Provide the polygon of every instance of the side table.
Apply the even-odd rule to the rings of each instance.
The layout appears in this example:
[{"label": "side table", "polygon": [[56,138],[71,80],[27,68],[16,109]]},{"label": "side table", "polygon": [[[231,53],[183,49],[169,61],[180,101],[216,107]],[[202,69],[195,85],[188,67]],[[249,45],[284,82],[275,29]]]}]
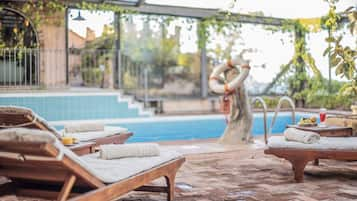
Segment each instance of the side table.
[{"label": "side table", "polygon": [[287,125],[287,128],[295,128],[301,130],[310,131],[314,132],[319,133],[320,136],[329,137],[351,137],[352,135],[352,129],[351,127],[337,126],[332,126],[320,127],[316,126],[312,127],[307,127],[296,125]]},{"label": "side table", "polygon": [[67,146],[69,149],[75,153],[80,156],[81,155],[89,154],[94,152],[96,143],[94,142],[79,142],[79,143],[72,145]]}]

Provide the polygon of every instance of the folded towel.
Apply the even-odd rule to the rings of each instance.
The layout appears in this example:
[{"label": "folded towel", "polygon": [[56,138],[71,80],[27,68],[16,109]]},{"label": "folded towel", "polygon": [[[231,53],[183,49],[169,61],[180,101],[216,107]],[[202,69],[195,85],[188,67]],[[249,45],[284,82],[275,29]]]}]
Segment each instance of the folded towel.
[{"label": "folded towel", "polygon": [[115,145],[111,144],[103,145],[100,146],[100,158],[108,160],[129,157],[142,157],[159,156],[160,154],[159,144],[149,143],[134,143],[132,144],[119,144]]},{"label": "folded towel", "polygon": [[318,142],[320,140],[320,136],[318,133],[307,131],[300,130],[295,128],[289,128],[284,131],[284,133],[285,139],[288,141],[294,141],[303,143],[308,144],[310,144]]},{"label": "folded towel", "polygon": [[81,132],[98,131],[104,131],[104,124],[100,123],[96,123],[92,122],[94,123],[82,123],[72,124],[68,124],[64,126],[64,129],[66,133],[77,133]]}]

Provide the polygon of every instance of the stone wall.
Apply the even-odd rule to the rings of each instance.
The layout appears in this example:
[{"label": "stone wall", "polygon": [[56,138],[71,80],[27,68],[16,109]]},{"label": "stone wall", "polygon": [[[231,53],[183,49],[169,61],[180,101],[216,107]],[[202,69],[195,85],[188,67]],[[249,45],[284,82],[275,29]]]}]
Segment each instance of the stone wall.
[{"label": "stone wall", "polygon": [[65,16],[65,12],[61,13],[56,13],[53,18],[53,23],[51,22],[41,24],[38,30],[39,35],[40,47],[40,84],[46,88],[62,88],[66,87],[66,46],[65,33],[66,31],[64,22]]}]

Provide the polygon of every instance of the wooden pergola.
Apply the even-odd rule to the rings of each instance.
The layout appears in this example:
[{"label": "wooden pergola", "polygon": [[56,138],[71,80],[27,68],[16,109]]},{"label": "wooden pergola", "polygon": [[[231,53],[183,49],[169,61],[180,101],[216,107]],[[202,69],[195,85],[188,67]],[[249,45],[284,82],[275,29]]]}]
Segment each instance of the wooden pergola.
[{"label": "wooden pergola", "polygon": [[[63,2],[69,3],[69,9],[76,8],[77,3],[84,2],[100,4],[104,3],[107,4],[117,5],[125,9],[129,9],[135,11],[140,14],[155,15],[161,15],[192,18],[199,20],[204,20],[208,18],[215,17],[216,19],[227,20],[226,15],[224,15],[220,9],[205,8],[182,6],[177,6],[161,4],[152,4],[148,3],[144,0],[67,0]],[[231,18],[227,19],[238,23],[245,23],[259,25],[282,26],[287,19],[272,17],[260,16],[234,13],[230,13]],[[121,53],[120,46],[121,39],[120,32],[120,12],[115,13],[114,22],[116,39],[115,42],[115,57],[114,74],[115,82],[118,88],[122,88],[121,80],[120,51]],[[206,98],[208,94],[207,65],[206,47],[201,47],[200,52],[201,53],[200,58],[201,96]],[[66,45],[66,73],[67,71],[66,83],[69,84],[69,64],[68,60],[69,55],[68,38],[68,8],[65,15],[66,39],[65,38]],[[5,0],[1,2],[9,2],[22,3],[29,0]],[[344,17],[342,18],[346,19],[348,18]]]},{"label": "wooden pergola", "polygon": [[[224,15],[221,15],[221,10],[217,9],[213,9],[192,7],[187,7],[166,5],[150,4],[146,3],[145,0],[86,0],[86,2],[93,3],[103,3],[117,5],[123,8],[132,10],[137,12],[141,14],[154,15],[162,15],[179,17],[183,17],[194,18],[198,20],[203,20],[207,18],[214,17],[224,20]],[[232,19],[234,19],[234,22],[255,24],[277,26],[282,26],[286,19],[270,17],[248,15],[244,14],[232,13]],[[120,43],[121,39],[120,32],[120,24],[118,19],[120,19],[120,13],[115,13],[114,22],[115,26],[116,38],[115,48],[117,53],[116,55],[115,70],[115,79],[119,89],[121,87],[120,70],[121,68],[119,60],[120,60]],[[201,58],[200,66],[201,88],[201,97],[208,97],[208,90],[206,50],[205,47],[202,47],[200,52],[201,52],[200,58]],[[66,26],[68,30],[68,14],[66,21]],[[79,1],[73,1],[73,8],[75,8],[75,3]],[[66,39],[68,42],[68,35]]]}]

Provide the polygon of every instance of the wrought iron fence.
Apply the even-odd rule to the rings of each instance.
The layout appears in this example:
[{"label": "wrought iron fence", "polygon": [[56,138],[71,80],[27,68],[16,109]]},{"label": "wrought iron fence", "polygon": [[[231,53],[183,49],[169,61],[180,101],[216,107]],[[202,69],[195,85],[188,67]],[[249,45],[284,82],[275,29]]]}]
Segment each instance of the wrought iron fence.
[{"label": "wrought iron fence", "polygon": [[38,86],[39,84],[40,73],[39,66],[39,57],[40,53],[39,49],[9,49],[0,49],[0,87],[25,87]]},{"label": "wrought iron fence", "polygon": [[73,87],[86,87],[109,88],[113,88],[116,84],[114,81],[115,57],[114,53],[115,51],[111,49],[70,49],[69,54],[69,67],[68,71],[69,81],[69,85]]},{"label": "wrought iron fence", "polygon": [[168,97],[172,98],[185,97],[200,97],[200,76],[199,72],[193,72],[187,67],[173,65],[171,66],[161,66],[157,64],[150,64],[132,61],[130,57],[122,54],[121,56],[120,75],[121,88],[127,93],[132,94],[142,100],[146,95],[147,98]]},{"label": "wrought iron fence", "polygon": [[[133,95],[140,98],[148,97],[199,96],[200,84],[199,73],[192,73],[189,68],[175,65],[167,66],[163,66],[153,63],[136,62],[128,55],[118,53],[113,49],[72,49],[67,50],[61,49],[0,49],[0,88],[18,88],[22,89],[35,88],[55,88],[72,87],[105,88],[120,88],[126,93]],[[68,70],[66,66],[66,55],[68,52]]]}]

